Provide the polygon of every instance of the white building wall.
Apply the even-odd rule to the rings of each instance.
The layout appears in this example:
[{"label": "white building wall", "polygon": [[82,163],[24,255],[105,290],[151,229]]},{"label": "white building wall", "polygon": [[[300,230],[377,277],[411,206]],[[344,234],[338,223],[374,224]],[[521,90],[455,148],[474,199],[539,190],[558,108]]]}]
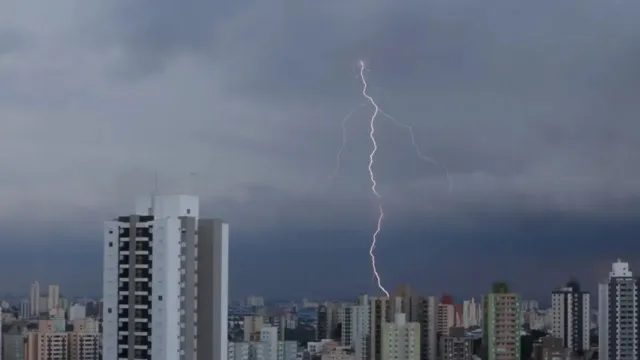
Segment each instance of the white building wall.
[{"label": "white building wall", "polygon": [[278,360],[278,327],[263,327],[260,332],[260,342],[264,344],[265,348],[265,355],[267,359],[272,360]]},{"label": "white building wall", "polygon": [[116,220],[105,222],[104,232],[103,259],[103,355],[104,359],[118,359],[117,339],[118,327],[118,275],[119,271],[118,266],[119,261],[118,256],[119,236],[118,232],[119,224]]},{"label": "white building wall", "polygon": [[84,319],[86,318],[86,307],[80,304],[73,304],[69,309],[69,321],[71,322],[75,320]]},{"label": "white building wall", "polygon": [[599,284],[598,289],[599,298],[598,311],[598,338],[599,356],[599,360],[609,360],[608,357],[609,352],[608,349],[608,343],[609,313],[608,309],[609,305],[608,292],[608,284]]},{"label": "white building wall", "polygon": [[219,341],[219,354],[220,358],[224,358],[225,352],[227,348],[228,336],[228,327],[226,319],[228,319],[228,311],[229,305],[228,301],[229,263],[229,225],[223,222],[221,230],[221,238],[219,243],[215,243],[219,246],[215,254],[218,266],[215,267],[214,276],[218,276],[215,280],[215,285],[218,285],[218,289],[214,289],[214,311],[219,313],[219,319],[222,319],[219,324],[213,324],[220,327],[214,330],[214,334],[217,338],[213,341]]},{"label": "white building wall", "polygon": [[178,218],[173,217],[154,220],[153,237],[152,276],[152,297],[153,305],[151,310],[152,316],[152,359],[176,360],[180,355],[180,286],[180,256],[181,224]]}]

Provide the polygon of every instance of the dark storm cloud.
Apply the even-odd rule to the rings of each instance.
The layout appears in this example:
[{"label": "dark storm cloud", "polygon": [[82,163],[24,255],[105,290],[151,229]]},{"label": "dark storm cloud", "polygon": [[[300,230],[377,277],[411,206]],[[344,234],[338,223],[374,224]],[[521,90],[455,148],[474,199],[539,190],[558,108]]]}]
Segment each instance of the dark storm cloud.
[{"label": "dark storm cloud", "polygon": [[29,38],[26,34],[19,31],[15,29],[9,28],[4,28],[0,27],[0,56],[4,55],[9,54],[24,47],[28,45]]},{"label": "dark storm cloud", "polygon": [[[341,141],[340,120],[362,100],[357,61],[366,60],[370,92],[386,112],[413,128],[422,152],[448,167],[454,191],[449,193],[442,168],[417,159],[406,130],[381,117],[376,128],[380,147],[374,166],[387,213],[381,259],[393,284],[406,277],[431,289],[440,287],[429,275],[446,264],[456,263],[451,276],[463,282],[462,264],[479,268],[478,277],[493,278],[510,265],[527,264],[511,276],[526,276],[531,267],[540,268],[546,280],[567,271],[563,266],[601,267],[617,253],[624,253],[634,226],[619,219],[637,215],[640,177],[637,165],[640,101],[636,98],[640,84],[640,40],[639,5],[633,2],[567,1],[514,2],[493,0],[478,2],[352,0],[243,2],[110,1],[100,5],[61,0],[55,6],[36,8],[24,1],[20,6],[0,5],[0,22],[8,24],[0,33],[0,115],[5,122],[1,135],[0,221],[8,230],[29,225],[35,232],[11,238],[42,242],[68,238],[95,240],[104,220],[130,211],[133,195],[153,190],[153,173],[160,173],[162,192],[196,192],[202,196],[205,212],[231,221],[234,232],[264,246],[273,256],[244,253],[236,259],[257,258],[276,275],[280,254],[302,267],[301,255],[310,252],[332,256],[352,277],[337,277],[341,287],[358,286],[368,271],[366,254],[351,265],[348,260],[365,249],[376,216],[366,167],[371,144],[367,134],[371,107],[362,108],[346,124],[348,139],[337,176],[329,182]],[[561,256],[580,240],[588,242],[573,264]],[[491,262],[502,255],[519,257],[502,263]],[[249,288],[260,284],[239,275]],[[544,258],[558,263],[544,269]],[[237,264],[238,274],[253,273]],[[600,239],[609,238],[605,252]],[[474,251],[460,253],[458,246]],[[195,171],[197,180],[186,180]]]}]

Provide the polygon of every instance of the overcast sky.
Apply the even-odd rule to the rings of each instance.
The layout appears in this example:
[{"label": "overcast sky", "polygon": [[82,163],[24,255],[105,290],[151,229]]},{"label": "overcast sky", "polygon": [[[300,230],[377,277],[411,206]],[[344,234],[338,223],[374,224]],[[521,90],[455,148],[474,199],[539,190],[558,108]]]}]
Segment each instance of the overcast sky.
[{"label": "overcast sky", "polygon": [[[494,279],[507,278],[526,294],[543,294],[575,274],[593,286],[617,255],[637,260],[637,200],[639,195],[640,111],[640,4],[634,1],[577,0],[521,2],[492,0],[476,1],[307,0],[233,1],[116,0],[96,2],[65,0],[46,3],[24,0],[0,3],[0,218],[8,261],[0,263],[0,285],[12,291],[36,279],[59,282],[74,292],[99,292],[102,221],[132,210],[134,195],[153,191],[156,172],[162,193],[191,192],[201,195],[206,215],[227,219],[232,225],[232,292],[317,296],[374,290],[367,261],[369,236],[374,227],[376,208],[367,172],[371,107],[363,105],[357,60],[366,62],[370,93],[384,111],[412,128],[421,151],[450,170],[451,193],[442,168],[418,159],[406,130],[383,117],[377,118],[379,150],[375,168],[387,215],[378,250],[382,271],[389,288],[407,280],[424,292],[480,293]],[[341,120],[356,107],[354,114],[345,124],[347,141],[336,177],[329,181],[342,140]],[[11,270],[27,261],[37,263],[17,276]],[[282,280],[306,281],[286,290]]]}]

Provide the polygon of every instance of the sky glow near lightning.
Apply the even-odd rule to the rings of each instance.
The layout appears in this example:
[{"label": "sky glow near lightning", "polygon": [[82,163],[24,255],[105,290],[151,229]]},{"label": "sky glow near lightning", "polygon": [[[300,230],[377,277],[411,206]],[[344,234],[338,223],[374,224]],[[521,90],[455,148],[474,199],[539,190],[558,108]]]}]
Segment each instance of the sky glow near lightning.
[{"label": "sky glow near lightning", "polygon": [[371,190],[377,199],[378,205],[378,214],[376,229],[372,236],[371,245],[369,251],[371,262],[373,275],[379,289],[389,298],[390,294],[383,285],[376,263],[375,249],[382,226],[385,214],[382,202],[382,197],[377,190],[377,183],[375,174],[373,167],[378,146],[376,139],[376,132],[375,121],[380,114],[392,121],[394,124],[407,130],[409,134],[412,145],[418,157],[425,162],[433,164],[443,169],[450,194],[453,188],[448,168],[431,158],[423,154],[416,141],[412,126],[402,123],[381,109],[374,100],[368,93],[368,84],[364,74],[366,67],[363,61],[359,61],[359,77],[362,83],[362,96],[367,100],[353,108],[341,122],[342,136],[342,144],[336,156],[336,164],[334,170],[327,180],[332,180],[338,174],[341,163],[341,156],[345,149],[347,144],[347,139],[346,122],[364,105],[371,104],[375,110],[369,121],[369,137],[372,143],[373,148],[369,156],[368,170],[371,183]]}]

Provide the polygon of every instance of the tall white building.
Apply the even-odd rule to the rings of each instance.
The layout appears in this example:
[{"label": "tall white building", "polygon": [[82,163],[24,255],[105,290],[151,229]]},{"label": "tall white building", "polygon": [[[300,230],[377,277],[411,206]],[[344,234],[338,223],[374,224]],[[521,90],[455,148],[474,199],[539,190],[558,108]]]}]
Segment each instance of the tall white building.
[{"label": "tall white building", "polygon": [[398,313],[394,315],[396,320],[392,323],[387,322],[382,325],[382,343],[381,360],[392,360],[396,359],[411,360],[420,360],[420,323],[406,323],[406,314]]},{"label": "tall white building", "polygon": [[475,302],[475,298],[470,299],[472,300],[467,300],[463,302],[463,307],[462,326],[466,328],[476,326],[480,326],[480,318],[479,314],[481,314],[481,310],[480,305]]},{"label": "tall white building", "polygon": [[48,293],[47,310],[55,309],[59,307],[60,299],[59,285],[49,285],[48,289]]},{"label": "tall white building", "polygon": [[29,300],[23,300],[20,305],[20,319],[28,319],[30,316],[30,304]]},{"label": "tall white building", "polygon": [[103,298],[103,353],[105,359],[139,360],[151,358],[155,360],[206,360],[227,358],[228,264],[228,225],[224,221],[199,218],[199,198],[192,196],[180,195],[143,197],[137,200],[135,214],[121,217],[105,223]]},{"label": "tall white building", "polygon": [[629,268],[629,264],[618,259],[612,266],[612,270],[609,274],[608,282],[599,285],[599,360],[637,360],[639,355],[640,341],[640,332],[638,325],[640,314],[638,278],[634,277]]},{"label": "tall white building", "polygon": [[563,340],[563,346],[576,352],[589,350],[590,346],[590,294],[585,291],[581,291],[579,283],[575,280],[570,280],[567,286],[552,292],[552,333],[555,337]]},{"label": "tall white building", "polygon": [[370,348],[370,301],[368,295],[364,295],[360,297],[357,305],[345,304],[342,305],[339,316],[342,320],[342,335],[341,342],[344,347],[348,347],[354,350],[354,355],[357,360],[369,360]]},{"label": "tall white building", "polygon": [[31,316],[36,317],[40,314],[40,286],[38,281],[37,281],[32,284],[30,291],[30,312]]},{"label": "tall white building", "polygon": [[437,312],[437,329],[438,333],[445,336],[449,334],[449,329],[455,325],[455,308],[453,304],[442,304],[442,303],[438,305]]}]

